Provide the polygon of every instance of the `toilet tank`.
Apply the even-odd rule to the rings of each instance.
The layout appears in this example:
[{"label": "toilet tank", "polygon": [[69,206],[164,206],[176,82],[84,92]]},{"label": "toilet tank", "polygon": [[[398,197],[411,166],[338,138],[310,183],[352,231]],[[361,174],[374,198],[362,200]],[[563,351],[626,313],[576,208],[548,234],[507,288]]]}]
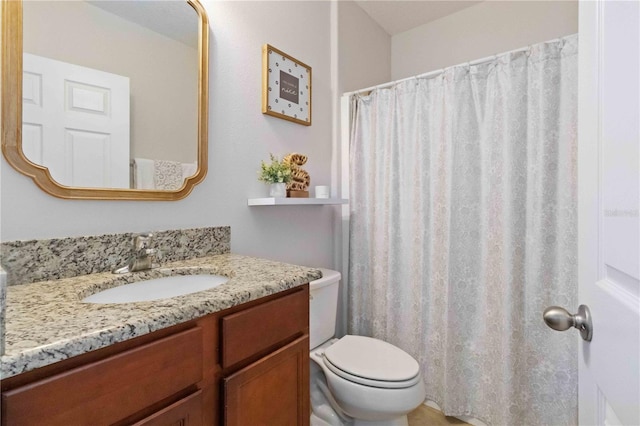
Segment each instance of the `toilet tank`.
[{"label": "toilet tank", "polygon": [[322,272],[323,278],[309,282],[310,298],[310,348],[312,349],[331,339],[335,334],[339,283],[341,276],[339,272],[327,269],[319,268]]}]

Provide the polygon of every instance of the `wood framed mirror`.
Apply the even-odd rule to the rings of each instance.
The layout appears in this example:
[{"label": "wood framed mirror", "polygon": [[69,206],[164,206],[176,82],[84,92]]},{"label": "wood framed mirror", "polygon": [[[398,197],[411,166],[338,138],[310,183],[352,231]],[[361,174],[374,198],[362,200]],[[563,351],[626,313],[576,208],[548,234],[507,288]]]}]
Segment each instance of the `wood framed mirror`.
[{"label": "wood framed mirror", "polygon": [[208,17],[198,0],[173,1],[133,0],[74,0],[53,2],[1,0],[1,132],[3,156],[13,168],[32,179],[39,188],[56,197],[70,199],[135,200],[178,200],[187,196],[207,173],[208,118]]}]

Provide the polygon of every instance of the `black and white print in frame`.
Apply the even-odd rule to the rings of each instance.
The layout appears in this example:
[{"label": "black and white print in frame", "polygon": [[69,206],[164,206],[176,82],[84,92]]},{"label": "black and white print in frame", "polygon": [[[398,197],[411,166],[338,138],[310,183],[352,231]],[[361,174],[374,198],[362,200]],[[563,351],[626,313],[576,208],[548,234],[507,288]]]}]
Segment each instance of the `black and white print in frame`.
[{"label": "black and white print in frame", "polygon": [[266,43],[263,47],[263,92],[262,113],[304,125],[311,126],[311,112],[312,72],[311,67]]}]

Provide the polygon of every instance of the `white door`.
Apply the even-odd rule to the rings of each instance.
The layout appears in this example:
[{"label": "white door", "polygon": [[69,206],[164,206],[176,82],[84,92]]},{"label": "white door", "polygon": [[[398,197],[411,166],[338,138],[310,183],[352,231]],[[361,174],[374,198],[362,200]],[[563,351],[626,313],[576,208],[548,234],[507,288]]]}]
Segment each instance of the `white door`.
[{"label": "white door", "polygon": [[63,185],[78,187],[129,188],[129,78],[35,55],[24,53],[23,72],[23,127],[22,148],[28,160],[48,168],[54,180]]},{"label": "white door", "polygon": [[579,301],[590,308],[593,324],[592,342],[580,341],[579,361],[579,407],[580,425],[640,425],[640,243],[639,210],[640,81],[640,3],[636,1],[580,1],[579,132],[578,157],[579,191]]}]

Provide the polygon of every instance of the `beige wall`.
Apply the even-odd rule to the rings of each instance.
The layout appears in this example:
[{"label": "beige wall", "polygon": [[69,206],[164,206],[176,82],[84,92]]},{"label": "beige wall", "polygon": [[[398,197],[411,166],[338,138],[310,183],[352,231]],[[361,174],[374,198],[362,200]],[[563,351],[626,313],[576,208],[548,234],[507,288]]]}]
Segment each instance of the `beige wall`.
[{"label": "beige wall", "polygon": [[129,77],[131,94],[131,156],[136,157],[192,162],[197,158],[197,83],[198,62],[196,49],[114,15],[82,1],[25,1],[24,6],[24,51],[66,62]]},{"label": "beige wall", "polygon": [[352,1],[339,1],[338,6],[338,49],[340,93],[351,91],[389,81],[391,77],[391,37],[358,6]]},{"label": "beige wall", "polygon": [[392,37],[392,53],[391,78],[395,80],[450,66],[574,33],[578,32],[578,2],[574,0],[568,1],[486,1],[432,22]]}]

